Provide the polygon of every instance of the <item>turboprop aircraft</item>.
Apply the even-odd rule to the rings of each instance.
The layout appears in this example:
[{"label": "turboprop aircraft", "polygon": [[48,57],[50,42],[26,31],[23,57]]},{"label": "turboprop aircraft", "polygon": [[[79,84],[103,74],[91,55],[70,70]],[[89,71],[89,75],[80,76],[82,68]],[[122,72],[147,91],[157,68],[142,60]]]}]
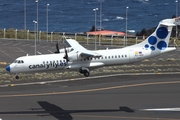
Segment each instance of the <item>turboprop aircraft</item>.
[{"label": "turboprop aircraft", "polygon": [[168,47],[168,45],[172,30],[172,27],[176,25],[180,25],[179,18],[174,18],[176,19],[165,19],[159,22],[159,24],[155,31],[146,39],[140,43],[130,46],[118,49],[97,50],[93,51],[92,50],[88,50],[79,44],[76,40],[70,39],[66,39],[66,43],[68,47],[63,49],[59,50],[58,45],[56,46],[57,48],[56,54],[52,54],[25,56],[20,57],[16,59],[13,63],[6,67],[7,72],[16,73],[16,77],[14,78],[18,79],[19,77],[19,73],[38,72],[42,71],[55,70],[65,70],[69,69],[72,70],[76,70],[83,74],[87,77],[90,75],[90,70],[96,68],[113,65],[118,65],[132,63],[156,56],[161,54],[164,53],[172,51],[176,49],[175,47]]}]

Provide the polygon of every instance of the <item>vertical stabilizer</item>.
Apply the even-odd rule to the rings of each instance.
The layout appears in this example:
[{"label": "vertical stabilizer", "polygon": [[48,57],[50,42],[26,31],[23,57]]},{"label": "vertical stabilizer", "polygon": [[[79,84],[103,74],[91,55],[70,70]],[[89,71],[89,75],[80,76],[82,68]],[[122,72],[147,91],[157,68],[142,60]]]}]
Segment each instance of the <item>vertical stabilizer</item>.
[{"label": "vertical stabilizer", "polygon": [[161,51],[165,50],[168,46],[172,30],[172,27],[176,25],[176,19],[165,19],[161,21],[160,21],[158,26],[154,32],[146,39],[142,42],[138,44],[131,46],[129,47],[136,48],[142,48],[146,50],[157,51],[155,50]]}]

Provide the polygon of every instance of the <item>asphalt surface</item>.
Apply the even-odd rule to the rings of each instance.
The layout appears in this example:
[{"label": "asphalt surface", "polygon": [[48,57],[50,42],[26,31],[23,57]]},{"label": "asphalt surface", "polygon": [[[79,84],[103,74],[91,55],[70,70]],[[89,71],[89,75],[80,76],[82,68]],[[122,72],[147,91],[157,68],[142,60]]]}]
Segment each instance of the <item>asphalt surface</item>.
[{"label": "asphalt surface", "polygon": [[[83,120],[120,120],[180,120],[180,112],[165,112],[161,111],[157,112],[148,112],[142,111],[142,109],[161,108],[180,108],[180,76],[178,73],[154,74],[146,74],[117,74],[113,76],[95,76],[82,79],[74,78],[64,80],[54,81],[51,80],[38,83],[32,83],[32,85],[18,83],[11,86],[0,86],[0,118],[3,120],[20,120],[18,119],[35,120]],[[0,40],[0,50],[1,54],[0,61],[8,63],[14,61],[15,58],[26,54],[34,54],[34,43],[31,41],[19,41],[11,40],[13,41]],[[55,42],[52,43],[48,42],[38,42],[37,51],[43,54],[55,51]],[[151,60],[162,58],[166,59],[169,58],[180,58],[177,50],[154,58]],[[90,50],[93,46],[87,46]]]},{"label": "asphalt surface", "polygon": [[118,75],[113,77],[99,76],[93,78],[89,78],[81,80],[77,79],[69,79],[69,81],[63,82],[49,83],[30,85],[21,85],[5,87],[1,87],[0,98],[0,118],[4,120],[17,120],[21,119],[32,120],[50,120],[48,119],[57,120],[93,120],[112,120],[114,119],[123,120],[180,120],[180,112],[149,112],[141,111],[141,109],[160,108],[175,108],[180,107],[180,85],[179,74],[158,74],[154,75]]}]

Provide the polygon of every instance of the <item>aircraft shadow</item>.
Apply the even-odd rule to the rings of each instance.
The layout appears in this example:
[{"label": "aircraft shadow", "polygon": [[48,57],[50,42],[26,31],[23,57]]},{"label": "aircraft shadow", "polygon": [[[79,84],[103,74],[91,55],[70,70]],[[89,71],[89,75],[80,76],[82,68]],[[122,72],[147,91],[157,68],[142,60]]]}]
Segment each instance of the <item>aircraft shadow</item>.
[{"label": "aircraft shadow", "polygon": [[[131,113],[136,111],[128,107],[124,106],[119,107],[119,109],[98,109],[82,110],[65,110],[60,107],[50,103],[46,101],[37,101],[37,103],[42,107],[40,108],[34,108],[30,109],[33,111],[16,111],[4,112],[0,112],[0,114],[34,114],[40,116],[52,116],[59,120],[71,120],[73,119],[71,115],[69,114],[74,113],[82,113],[99,112],[129,112]],[[44,109],[44,111],[41,110]]]}]

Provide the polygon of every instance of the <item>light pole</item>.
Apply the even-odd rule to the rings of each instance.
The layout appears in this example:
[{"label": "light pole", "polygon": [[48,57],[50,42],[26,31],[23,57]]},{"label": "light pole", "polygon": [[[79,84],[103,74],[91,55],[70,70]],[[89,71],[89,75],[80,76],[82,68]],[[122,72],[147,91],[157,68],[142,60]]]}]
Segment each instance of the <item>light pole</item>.
[{"label": "light pole", "polygon": [[96,49],[96,12],[98,9],[99,8],[96,8],[92,10],[95,12],[95,51]]},{"label": "light pole", "polygon": [[[176,17],[178,17],[178,0],[174,1],[176,2]],[[177,40],[178,33],[177,24],[176,27],[176,38]]]},{"label": "light pole", "polygon": [[101,45],[101,35],[102,23],[102,0],[100,0],[100,30],[99,41],[99,45]]},{"label": "light pole", "polygon": [[34,1],[37,3],[37,29],[36,27],[37,31],[37,42],[38,40],[38,0]]},{"label": "light pole", "polygon": [[127,33],[128,21],[128,11],[129,7],[126,7],[126,33],[125,42],[125,46],[127,46]]},{"label": "light pole", "polygon": [[37,21],[33,20],[34,24],[34,33],[35,45],[35,56],[36,54],[36,27]]},{"label": "light pole", "polygon": [[48,41],[48,6],[51,4],[47,4],[47,22],[46,20],[47,24],[46,29],[47,39],[47,43]]},{"label": "light pole", "polygon": [[24,0],[24,30],[26,30],[26,0]]}]

